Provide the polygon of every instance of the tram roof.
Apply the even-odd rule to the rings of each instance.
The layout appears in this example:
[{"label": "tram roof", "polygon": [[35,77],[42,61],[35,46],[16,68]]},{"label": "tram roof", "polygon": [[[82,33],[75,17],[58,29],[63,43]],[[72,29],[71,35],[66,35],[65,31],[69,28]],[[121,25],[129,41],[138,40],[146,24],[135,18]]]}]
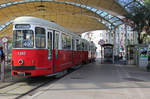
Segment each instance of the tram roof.
[{"label": "tram roof", "polygon": [[58,30],[68,33],[72,34],[74,33],[67,30],[63,27],[53,22],[50,22],[50,21],[39,18],[28,16],[21,16],[23,17],[18,17],[14,20],[14,24],[27,24],[25,23],[31,24],[35,24],[40,25],[51,28],[52,29]]},{"label": "tram roof", "polygon": [[0,19],[0,36],[6,36],[11,35],[12,25],[13,20],[17,17],[22,16],[32,16],[41,18],[52,21],[62,26],[68,30],[69,30],[76,33],[76,34],[80,34],[84,32],[96,30],[102,30],[109,29],[113,27],[117,27],[119,25],[123,23],[121,17],[119,17],[130,11],[130,7],[134,5],[138,5],[143,4],[143,0],[0,0],[0,14],[1,12]]}]

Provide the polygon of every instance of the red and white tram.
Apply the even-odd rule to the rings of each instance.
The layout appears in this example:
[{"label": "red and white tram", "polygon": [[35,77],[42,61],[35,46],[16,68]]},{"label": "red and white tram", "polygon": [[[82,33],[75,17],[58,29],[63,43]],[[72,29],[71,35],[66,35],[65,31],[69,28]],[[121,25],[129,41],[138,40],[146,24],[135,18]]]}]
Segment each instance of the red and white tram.
[{"label": "red and white tram", "polygon": [[19,17],[14,20],[13,27],[13,39],[12,60],[11,62],[12,66],[12,75],[15,76],[25,76],[30,77],[37,76],[58,74],[61,72],[66,72],[67,69],[81,64],[82,64],[82,62],[88,63],[88,52],[89,42],[80,38],[79,36],[68,31],[62,27],[52,22],[47,21],[39,18],[38,18],[26,16],[22,17]]}]

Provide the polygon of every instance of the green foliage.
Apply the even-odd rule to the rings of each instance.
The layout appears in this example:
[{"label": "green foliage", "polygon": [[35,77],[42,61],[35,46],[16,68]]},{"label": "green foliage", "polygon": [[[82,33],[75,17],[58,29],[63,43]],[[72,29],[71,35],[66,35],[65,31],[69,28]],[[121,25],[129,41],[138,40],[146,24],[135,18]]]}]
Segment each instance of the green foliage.
[{"label": "green foliage", "polygon": [[8,43],[12,43],[12,38],[9,38],[8,41]]},{"label": "green foliage", "polygon": [[150,1],[150,0],[144,0],[145,3],[149,3]]},{"label": "green foliage", "polygon": [[134,31],[137,31],[139,34],[139,40],[138,38],[139,42],[140,43],[141,43],[140,34],[144,29],[147,33],[149,33],[150,21],[150,0],[145,0],[145,4],[143,5],[137,6],[137,5],[132,7],[131,9],[130,7],[130,11],[132,12],[126,14],[125,16],[127,20],[128,19]]}]

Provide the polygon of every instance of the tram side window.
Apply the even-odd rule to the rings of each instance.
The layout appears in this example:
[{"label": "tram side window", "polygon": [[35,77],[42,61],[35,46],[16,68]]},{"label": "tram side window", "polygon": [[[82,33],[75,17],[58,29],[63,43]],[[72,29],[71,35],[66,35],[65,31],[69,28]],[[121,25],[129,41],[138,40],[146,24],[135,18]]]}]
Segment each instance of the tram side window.
[{"label": "tram side window", "polygon": [[89,46],[89,51],[91,51],[91,46]]},{"label": "tram side window", "polygon": [[72,39],[72,50],[75,50],[75,41],[76,40]]},{"label": "tram side window", "polygon": [[58,49],[59,43],[59,34],[56,34],[55,41],[55,49]]},{"label": "tram side window", "polygon": [[48,59],[51,59],[52,51],[51,53],[52,47],[52,32],[48,32]]},{"label": "tram side window", "polygon": [[84,49],[85,47],[83,41],[82,44],[82,51],[86,50]]},{"label": "tram side window", "polygon": [[77,49],[77,50],[81,50],[81,46],[82,48],[80,41],[78,40],[76,41]]},{"label": "tram side window", "polygon": [[48,49],[52,49],[52,32],[48,32]]},{"label": "tram side window", "polygon": [[67,49],[69,49],[70,51],[71,47],[71,38],[68,34],[66,40],[67,38]]},{"label": "tram side window", "polygon": [[40,27],[36,27],[35,30],[35,38],[36,48],[45,48],[46,46],[46,42],[45,29]]},{"label": "tram side window", "polygon": [[89,45],[87,45],[87,51],[89,51]]},{"label": "tram side window", "polygon": [[62,49],[65,49],[66,47],[66,43],[67,45],[66,40],[66,35],[62,33],[61,35],[62,45]]},{"label": "tram side window", "polygon": [[85,46],[84,50],[87,51],[87,45],[85,43]]},{"label": "tram side window", "polygon": [[71,48],[71,37],[68,35],[62,33],[61,37],[62,41],[62,49],[66,49],[70,50]]}]

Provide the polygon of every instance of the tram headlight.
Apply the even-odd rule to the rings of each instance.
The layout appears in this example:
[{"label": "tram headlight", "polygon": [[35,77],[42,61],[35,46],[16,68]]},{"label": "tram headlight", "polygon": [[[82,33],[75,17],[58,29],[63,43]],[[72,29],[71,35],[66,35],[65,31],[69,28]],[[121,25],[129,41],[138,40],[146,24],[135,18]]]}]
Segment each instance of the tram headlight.
[{"label": "tram headlight", "polygon": [[22,65],[23,64],[24,64],[23,58],[22,60],[21,58],[18,62],[18,64]]}]

